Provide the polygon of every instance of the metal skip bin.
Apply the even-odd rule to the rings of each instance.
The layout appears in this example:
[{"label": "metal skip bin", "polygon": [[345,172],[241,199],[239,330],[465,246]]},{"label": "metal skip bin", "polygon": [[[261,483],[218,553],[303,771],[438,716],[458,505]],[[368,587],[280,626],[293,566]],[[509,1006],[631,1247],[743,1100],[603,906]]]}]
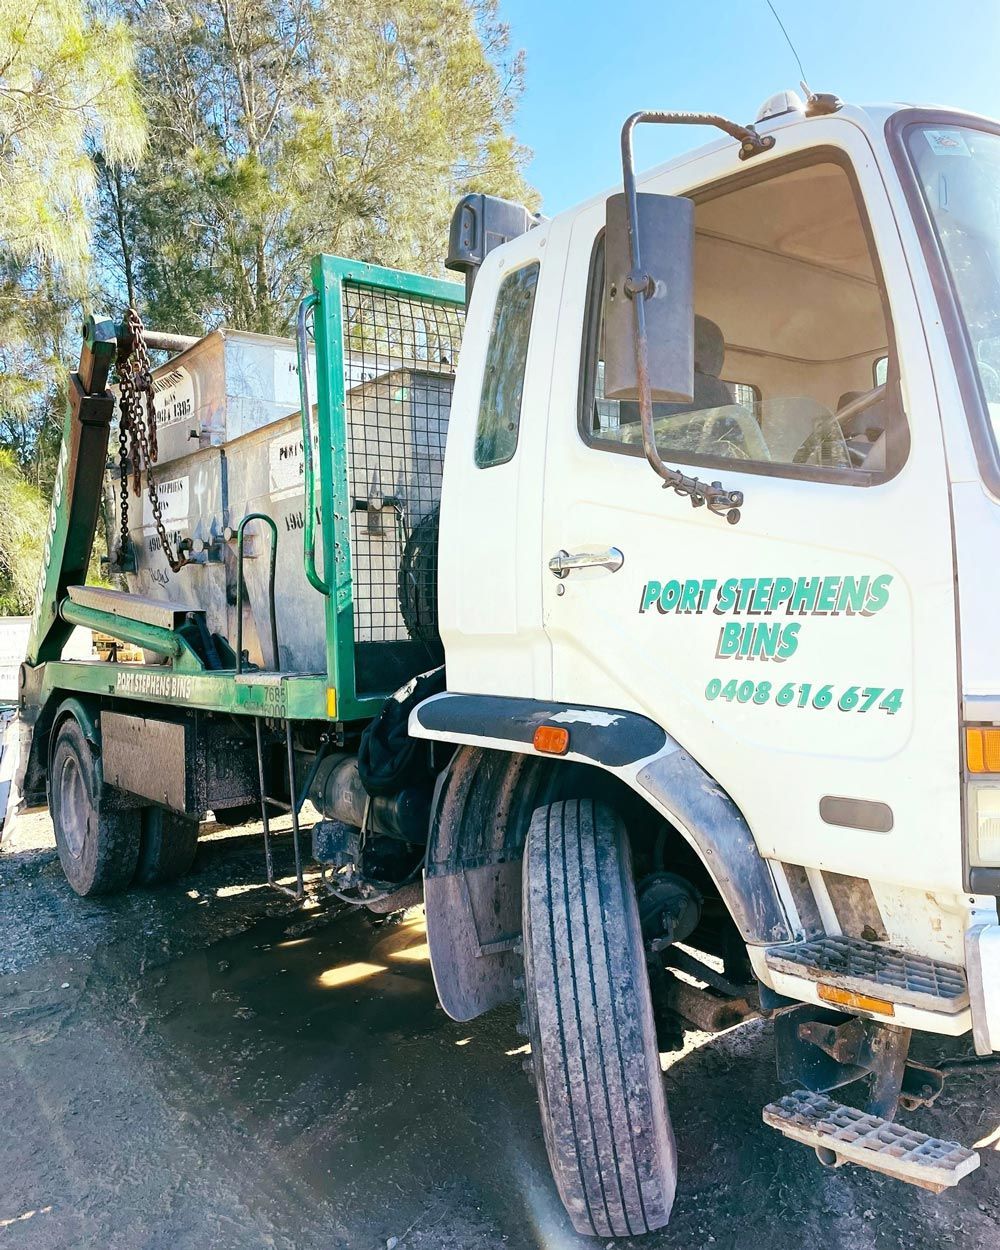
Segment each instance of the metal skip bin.
[{"label": "metal skip bin", "polygon": [[[272,517],[278,528],[275,593],[281,667],[296,672],[325,672],[326,664],[324,600],[308,582],[303,567],[304,486],[303,443],[299,414],[266,426],[235,440],[226,448],[231,525],[252,512],[260,512]],[[270,666],[273,653],[268,618],[269,537],[257,522],[247,526],[244,565],[246,594],[249,610],[244,621],[244,638],[252,660]],[[317,505],[315,516],[317,534],[322,534],[320,511]],[[233,609],[234,634],[235,638],[235,605]]]},{"label": "metal skip bin", "polygon": [[[138,566],[126,577],[130,592],[204,609],[209,630],[235,644],[237,637],[237,526],[252,512],[273,518],[278,532],[275,574],[275,602],[280,670],[301,673],[327,672],[326,600],[309,582],[304,569],[305,479],[296,351],[291,341],[218,329],[154,372],[159,455],[152,471],[168,537],[189,562],[173,573],[161,548],[148,496],[129,493],[129,527]],[[345,349],[341,415],[330,437],[346,450],[347,481],[340,484],[345,506],[334,527],[336,550],[349,549],[350,564],[339,570],[340,589],[349,586],[355,689],[367,695],[387,694],[442,659],[436,616],[437,526],[444,450],[462,317],[460,308],[426,299],[347,284],[344,290]],[[245,534],[243,646],[252,664],[271,669],[275,661],[268,609],[270,542],[261,523],[250,521]],[[116,466],[108,473],[109,535],[114,550],[119,529],[120,477]],[[319,496],[313,502],[318,550],[324,550]],[[310,394],[317,394],[314,359],[310,355]]]},{"label": "metal skip bin", "polygon": [[[128,488],[129,530],[136,556],[136,571],[125,574],[130,592],[185,603],[204,610],[209,630],[236,641],[236,545],[231,534],[248,511],[272,512],[273,496],[286,500],[297,492],[301,512],[302,488],[291,475],[301,476],[301,436],[299,430],[298,370],[294,344],[288,339],[217,329],[153,372],[159,456],[152,472],[168,536],[175,549],[183,547],[188,563],[173,573],[162,551],[145,486],[138,497]],[[281,668],[300,672],[321,671],[325,667],[322,604],[307,585],[302,570],[302,535],[279,525],[277,593]],[[268,544],[248,526],[245,554],[246,598],[243,644],[253,663],[270,668],[273,656],[267,610]],[[115,551],[120,527],[120,473],[116,464],[108,471],[107,492],[110,547]],[[272,439],[286,446],[285,474],[275,490],[270,484],[267,456]]]}]

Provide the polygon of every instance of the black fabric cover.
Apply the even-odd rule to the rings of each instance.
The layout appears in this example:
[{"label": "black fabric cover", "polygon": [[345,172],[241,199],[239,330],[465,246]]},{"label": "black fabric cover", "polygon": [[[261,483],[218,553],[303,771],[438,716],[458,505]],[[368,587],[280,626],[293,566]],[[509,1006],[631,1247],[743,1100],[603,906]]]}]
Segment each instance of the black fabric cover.
[{"label": "black fabric cover", "polygon": [[366,791],[373,796],[390,796],[409,786],[417,785],[430,779],[427,742],[408,736],[409,714],[418,703],[445,690],[445,670],[442,666],[414,678],[386,701],[378,715],[366,728],[362,735],[358,759],[359,776]]}]

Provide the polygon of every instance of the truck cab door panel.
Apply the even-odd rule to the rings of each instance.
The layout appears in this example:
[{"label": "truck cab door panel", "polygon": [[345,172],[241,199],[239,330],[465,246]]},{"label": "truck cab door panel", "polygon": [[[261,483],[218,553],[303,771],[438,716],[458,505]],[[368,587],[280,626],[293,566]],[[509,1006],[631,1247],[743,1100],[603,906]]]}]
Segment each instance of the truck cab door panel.
[{"label": "truck cab door panel", "polygon": [[[634,709],[661,724],[727,790],[745,815],[762,853],[783,861],[911,885],[961,887],[957,743],[940,728],[955,721],[957,701],[951,530],[940,427],[925,344],[895,223],[867,141],[847,120],[824,119],[809,129],[815,140],[796,154],[794,138],[748,168],[720,149],[650,182],[642,189],[692,193],[696,203],[695,311],[704,322],[700,368],[713,383],[693,405],[657,405],[654,424],[662,458],[746,495],[742,521],[734,527],[662,488],[644,460],[631,406],[602,399],[599,341],[601,203],[580,210],[569,241],[545,459],[543,554],[621,552],[623,560],[613,576],[600,563],[543,579],[544,623],[552,648],[552,698]],[[883,833],[826,823],[819,806],[829,795],[883,804],[893,811],[893,828]],[[874,366],[888,355],[888,379],[876,381]]]}]

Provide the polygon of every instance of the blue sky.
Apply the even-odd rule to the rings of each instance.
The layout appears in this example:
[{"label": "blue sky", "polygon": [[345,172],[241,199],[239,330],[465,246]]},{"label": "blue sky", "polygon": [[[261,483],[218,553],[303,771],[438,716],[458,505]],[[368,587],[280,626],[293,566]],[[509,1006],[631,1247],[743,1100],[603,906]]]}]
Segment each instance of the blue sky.
[{"label": "blue sky", "polygon": [[[723,113],[739,121],[751,121],[763,99],[781,89],[798,87],[798,68],[764,0],[502,0],[500,15],[510,24],[512,46],[527,52],[527,86],[515,127],[518,138],[535,152],[527,176],[544,196],[543,211],[551,215],[618,181],[620,174],[618,136],[625,117],[640,107]],[[859,103],[897,101],[946,104],[1000,117],[1000,0],[839,0],[835,6],[803,0],[774,0],[799,53],[811,87]],[[710,130],[670,128],[637,136],[637,161],[643,167],[712,138]]]}]

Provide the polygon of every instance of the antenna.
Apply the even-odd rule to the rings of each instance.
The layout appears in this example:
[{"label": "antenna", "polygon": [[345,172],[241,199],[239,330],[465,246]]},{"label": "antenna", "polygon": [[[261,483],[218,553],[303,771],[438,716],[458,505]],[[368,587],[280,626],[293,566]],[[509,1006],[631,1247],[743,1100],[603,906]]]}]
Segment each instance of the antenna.
[{"label": "antenna", "polygon": [[797,63],[801,78],[800,85],[808,97],[812,98],[813,94],[807,83],[804,69],[798,53],[774,5],[771,0],[764,0],[778,25]]}]

